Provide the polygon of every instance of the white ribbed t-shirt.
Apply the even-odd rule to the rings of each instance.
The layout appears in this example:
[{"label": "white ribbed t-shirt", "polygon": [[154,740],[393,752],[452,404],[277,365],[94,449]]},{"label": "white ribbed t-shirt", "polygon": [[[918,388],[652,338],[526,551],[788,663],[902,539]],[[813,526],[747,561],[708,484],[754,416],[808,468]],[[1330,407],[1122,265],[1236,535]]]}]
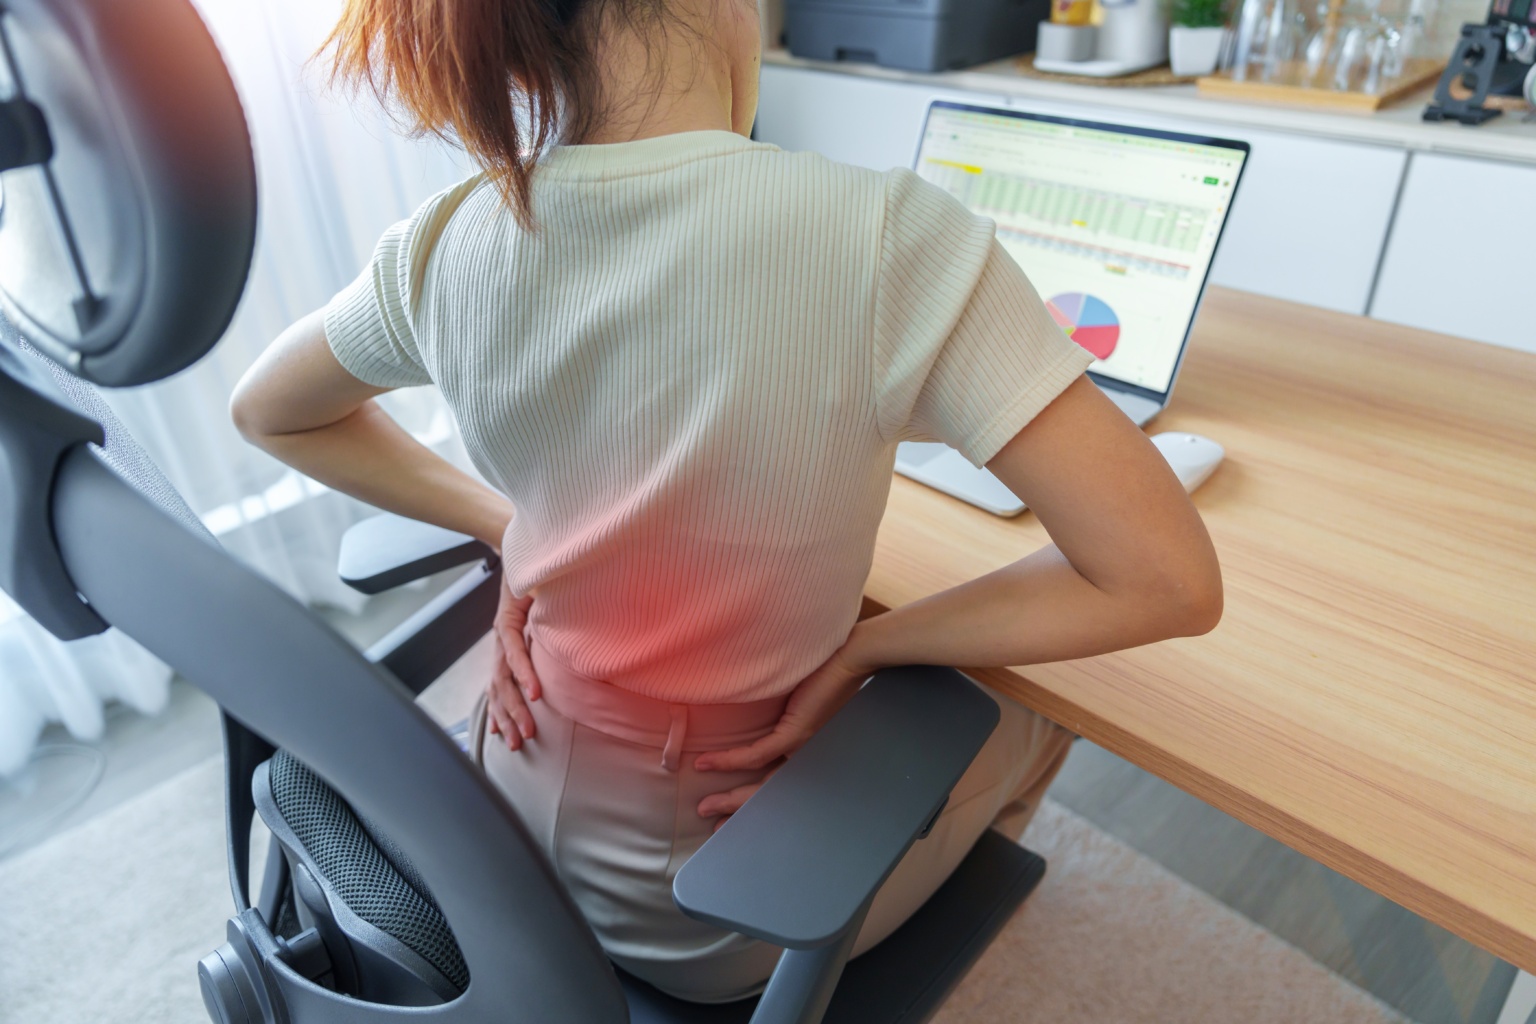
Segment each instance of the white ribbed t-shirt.
[{"label": "white ribbed t-shirt", "polygon": [[540,165],[533,183],[534,232],[521,228],[484,177],[473,178],[430,199],[413,217],[386,232],[365,272],[333,300],[324,318],[329,343],[345,369],[381,388],[436,384],[452,409],[476,468],[517,507],[503,543],[504,568],[514,593],[534,593],[531,622],[543,647],[577,673],[680,704],[744,702],[785,693],[841,645],[857,617],[899,440],[938,438],[983,464],[1084,370],[1093,357],[1064,336],[987,221],[906,170],[877,173],[707,130],[618,144],[556,148]]}]

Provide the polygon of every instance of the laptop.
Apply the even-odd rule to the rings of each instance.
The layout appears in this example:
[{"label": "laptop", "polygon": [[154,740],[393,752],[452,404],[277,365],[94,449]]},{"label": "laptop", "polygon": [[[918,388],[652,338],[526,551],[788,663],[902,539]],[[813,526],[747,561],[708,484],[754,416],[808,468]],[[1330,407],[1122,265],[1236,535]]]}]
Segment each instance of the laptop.
[{"label": "laptop", "polygon": [[[996,221],[998,240],[1026,272],[1061,330],[1096,357],[1088,372],[1091,379],[1139,426],[1148,423],[1168,402],[1249,148],[1244,142],[935,100],[929,107],[914,168],[921,177],[953,194],[973,211]],[[896,471],[1004,516],[1019,513],[1025,506],[987,470],[978,470],[947,445],[907,441],[898,447]]]}]

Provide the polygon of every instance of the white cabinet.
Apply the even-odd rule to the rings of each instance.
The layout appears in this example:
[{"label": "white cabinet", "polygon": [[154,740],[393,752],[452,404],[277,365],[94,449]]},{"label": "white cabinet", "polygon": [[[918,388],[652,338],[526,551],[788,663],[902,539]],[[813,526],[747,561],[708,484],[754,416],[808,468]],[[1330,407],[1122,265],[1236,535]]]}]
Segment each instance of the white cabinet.
[{"label": "white cabinet", "polygon": [[761,96],[755,130],[756,138],[788,150],[818,152],[836,161],[881,170],[911,166],[928,104],[936,97],[1003,105],[1004,97],[943,91],[923,85],[776,66],[764,66],[761,73]]},{"label": "white cabinet", "polygon": [[1407,160],[1405,151],[1271,132],[1247,131],[1233,134],[1250,142],[1252,149],[1212,271],[1213,283],[1355,314],[1366,313],[1371,287],[1392,217],[1393,203]]},{"label": "white cabinet", "polygon": [[1268,131],[1233,128],[1105,106],[943,91],[919,84],[787,67],[764,67],[757,137],[790,150],[814,150],[834,159],[883,170],[911,164],[928,101],[941,96],[1052,114],[1245,139],[1253,150],[1213,267],[1213,283],[1357,314],[1365,312],[1406,158],[1404,150]]},{"label": "white cabinet", "polygon": [[1536,167],[1423,153],[1413,155],[1384,260],[1371,312],[1372,317],[1536,352]]}]

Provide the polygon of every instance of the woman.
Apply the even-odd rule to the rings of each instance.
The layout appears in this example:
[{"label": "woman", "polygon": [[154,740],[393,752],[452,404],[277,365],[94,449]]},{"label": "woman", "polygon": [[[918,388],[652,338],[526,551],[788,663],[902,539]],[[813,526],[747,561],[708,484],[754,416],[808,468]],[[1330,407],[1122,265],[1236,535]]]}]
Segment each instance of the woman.
[{"label": "woman", "polygon": [[[456,137],[485,169],[390,230],[356,283],[283,334],[240,383],[231,410],[244,436],[305,473],[376,506],[478,537],[502,551],[507,584],[497,622],[498,668],[478,711],[475,756],[545,847],[610,955],[628,970],[683,998],[719,1002],[753,993],[771,972],[778,951],[684,918],[671,904],[671,876],[711,833],[879,667],[911,663],[1002,667],[1077,658],[1211,629],[1221,614],[1220,569],[1200,519],[1153,445],[1082,376],[1092,357],[1064,337],[986,222],[905,170],[879,174],[751,142],[760,49],[757,11],[740,0],[350,0],[333,39],[337,72],[396,99],[418,128]],[[991,470],[1032,507],[1054,543],[990,575],[856,624],[899,440],[942,439]],[[1018,836],[1069,749],[1069,732],[1003,699],[1001,723],[928,838],[916,846],[880,893],[855,950],[869,949],[923,903],[988,825]],[[415,444],[372,400],[388,389],[432,383],[444,393],[487,488]]]}]

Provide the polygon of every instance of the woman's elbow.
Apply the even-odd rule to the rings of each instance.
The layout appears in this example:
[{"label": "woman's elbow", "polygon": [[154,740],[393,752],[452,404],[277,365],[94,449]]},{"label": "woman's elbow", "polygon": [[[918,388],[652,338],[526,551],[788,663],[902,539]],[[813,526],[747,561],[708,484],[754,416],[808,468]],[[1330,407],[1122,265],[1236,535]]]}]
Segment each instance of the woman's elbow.
[{"label": "woman's elbow", "polygon": [[247,381],[242,380],[236,387],[230,399],[229,408],[229,415],[236,429],[246,441],[260,446],[265,433],[263,429],[263,417],[259,402],[252,393],[252,389],[247,386]]},{"label": "woman's elbow", "polygon": [[1187,598],[1184,609],[1185,628],[1180,635],[1197,636],[1212,632],[1220,622],[1224,609],[1224,592],[1219,568],[1211,574],[1209,579],[1203,582],[1198,589]]},{"label": "woman's elbow", "polygon": [[1191,569],[1179,574],[1173,584],[1165,589],[1159,600],[1165,611],[1170,636],[1199,636],[1210,632],[1219,624],[1224,608],[1224,590],[1220,568],[1212,558],[1211,565]]},{"label": "woman's elbow", "polygon": [[234,427],[246,441],[262,449],[269,449],[273,438],[285,431],[279,422],[280,415],[269,399],[268,391],[248,373],[235,387],[229,402],[229,414]]},{"label": "woman's elbow", "polygon": [[1216,627],[1222,615],[1224,600],[1221,572],[1216,560],[1212,558],[1156,566],[1147,564],[1124,592],[1131,618],[1140,623],[1138,631],[1144,638],[1141,642],[1155,642],[1166,639],[1204,635]]}]

